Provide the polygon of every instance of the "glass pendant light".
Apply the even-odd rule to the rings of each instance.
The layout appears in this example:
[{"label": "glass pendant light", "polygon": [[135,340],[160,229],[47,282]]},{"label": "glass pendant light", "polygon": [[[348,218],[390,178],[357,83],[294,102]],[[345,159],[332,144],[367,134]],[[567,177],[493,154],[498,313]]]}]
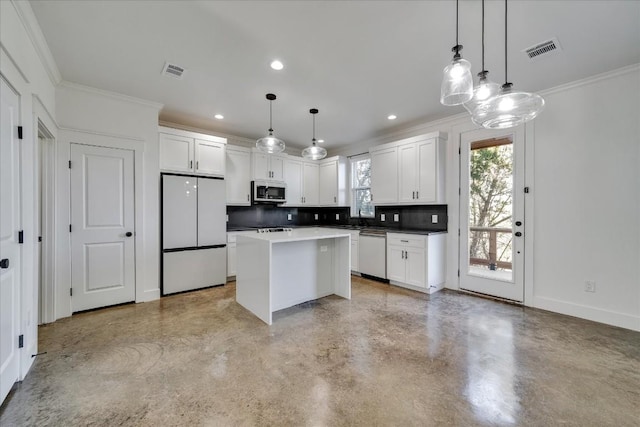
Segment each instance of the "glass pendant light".
[{"label": "glass pendant light", "polygon": [[445,68],[441,88],[441,95],[440,102],[446,106],[453,106],[462,104],[471,100],[473,93],[473,81],[470,69],[471,67],[470,63],[462,58],[460,54],[463,46],[458,43],[458,19],[459,0],[456,0],[456,45],[451,49],[454,54],[452,62]]},{"label": "glass pendant light", "polygon": [[269,100],[270,114],[270,126],[268,130],[268,135],[257,140],[256,143],[256,147],[261,151],[271,154],[283,152],[285,149],[285,142],[274,136],[273,137],[272,120],[272,101],[276,99],[276,94],[267,94],[265,99]]},{"label": "glass pendant light", "polygon": [[313,119],[313,132],[312,145],[306,148],[302,152],[302,156],[307,159],[312,160],[319,160],[325,158],[327,155],[327,151],[322,147],[316,146],[315,129],[315,116],[319,110],[314,108],[309,110],[312,115]]},{"label": "glass pendant light", "polygon": [[531,120],[535,118],[544,108],[544,99],[540,96],[534,93],[522,92],[516,92],[512,90],[512,83],[508,82],[507,71],[507,0],[505,0],[505,82],[502,86],[498,95],[486,102],[479,105],[474,111],[472,115],[472,120],[477,124],[481,124],[484,128],[493,129],[503,129],[513,127]]},{"label": "glass pendant light", "polygon": [[469,113],[473,115],[474,112],[479,105],[486,102],[496,96],[500,90],[500,86],[496,83],[491,81],[487,76],[490,72],[485,69],[485,45],[484,41],[485,37],[485,1],[482,0],[482,71],[478,72],[479,81],[473,92],[473,96],[471,100],[463,104]]}]

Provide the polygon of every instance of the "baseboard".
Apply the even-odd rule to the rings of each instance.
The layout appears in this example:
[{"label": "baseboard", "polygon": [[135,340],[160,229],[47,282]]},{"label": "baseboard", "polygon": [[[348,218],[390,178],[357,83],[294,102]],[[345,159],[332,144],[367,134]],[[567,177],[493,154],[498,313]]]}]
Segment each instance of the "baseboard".
[{"label": "baseboard", "polygon": [[534,296],[533,307],[558,313],[615,326],[636,331],[640,331],[640,317],[601,309],[567,302],[544,297]]},{"label": "baseboard", "polygon": [[146,290],[143,293],[143,295],[142,300],[135,302],[147,302],[159,299],[160,297],[160,290],[161,289],[157,288],[156,289]]}]

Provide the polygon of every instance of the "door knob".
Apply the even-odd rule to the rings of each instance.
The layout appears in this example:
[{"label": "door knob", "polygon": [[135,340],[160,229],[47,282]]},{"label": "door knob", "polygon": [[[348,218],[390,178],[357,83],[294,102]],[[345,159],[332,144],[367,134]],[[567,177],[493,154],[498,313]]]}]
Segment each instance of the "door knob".
[{"label": "door knob", "polygon": [[515,235],[517,237],[521,237],[522,235],[522,233],[520,232],[516,232]]},{"label": "door knob", "polygon": [[126,237],[130,237],[134,234],[131,232],[126,232],[125,235]]},{"label": "door knob", "polygon": [[1,269],[5,269],[9,268],[9,259],[3,259],[1,260],[0,261],[0,267]]},{"label": "door knob", "polygon": [[516,221],[515,224],[517,226],[521,226],[522,224],[522,222],[520,221]]}]

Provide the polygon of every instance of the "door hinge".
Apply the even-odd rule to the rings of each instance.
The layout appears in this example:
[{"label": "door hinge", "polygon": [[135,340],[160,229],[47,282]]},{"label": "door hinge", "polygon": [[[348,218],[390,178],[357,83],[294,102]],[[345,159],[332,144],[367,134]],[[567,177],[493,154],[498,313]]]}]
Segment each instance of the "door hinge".
[{"label": "door hinge", "polygon": [[23,127],[21,126],[17,126],[18,134],[18,139],[21,140],[23,139]]},{"label": "door hinge", "polygon": [[72,163],[70,159],[68,162],[68,168],[71,169],[72,167]]},{"label": "door hinge", "polygon": [[73,288],[70,288],[70,296],[73,296]]},{"label": "door hinge", "polygon": [[24,346],[24,335],[19,335],[18,340],[18,348],[23,348]]},{"label": "door hinge", "polygon": [[24,231],[22,230],[21,229],[18,233],[18,242],[19,244],[23,244],[24,242]]},{"label": "door hinge", "polygon": [[459,228],[458,230],[458,236],[462,235],[461,234],[461,230]]},{"label": "door hinge", "polygon": [[73,225],[69,224],[69,231],[71,234],[72,230],[72,226]]}]

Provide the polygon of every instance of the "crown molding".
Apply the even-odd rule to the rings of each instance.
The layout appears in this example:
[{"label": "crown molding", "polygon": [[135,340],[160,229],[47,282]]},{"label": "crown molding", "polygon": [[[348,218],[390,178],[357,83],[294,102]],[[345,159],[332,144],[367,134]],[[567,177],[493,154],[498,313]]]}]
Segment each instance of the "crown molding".
[{"label": "crown molding", "polygon": [[126,95],[79,84],[62,80],[58,85],[58,87],[67,88],[83,92],[102,96],[134,104],[161,110],[164,106],[164,104],[146,100]]},{"label": "crown molding", "polygon": [[592,76],[571,82],[564,84],[540,91],[538,91],[538,94],[543,95],[549,95],[579,87],[595,83],[600,81],[605,80],[639,71],[640,71],[640,63],[639,63],[612,70]]},{"label": "crown molding", "polygon": [[22,24],[26,31],[42,64],[48,75],[50,80],[55,87],[62,81],[62,77],[55,61],[29,2],[28,1],[10,0],[20,19]]}]

